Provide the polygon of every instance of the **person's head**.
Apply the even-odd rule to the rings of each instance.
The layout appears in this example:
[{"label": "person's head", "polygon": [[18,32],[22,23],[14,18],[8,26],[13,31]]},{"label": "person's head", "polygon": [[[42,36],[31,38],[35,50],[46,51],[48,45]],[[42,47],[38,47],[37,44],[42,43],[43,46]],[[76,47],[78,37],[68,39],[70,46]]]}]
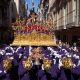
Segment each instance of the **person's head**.
[{"label": "person's head", "polygon": [[32,53],[35,54],[41,54],[42,53],[42,49],[40,47],[36,47],[32,49]]},{"label": "person's head", "polygon": [[77,46],[76,42],[74,42],[73,45],[74,47]]},{"label": "person's head", "polygon": [[42,51],[41,47],[37,47],[35,51],[37,55],[38,54],[41,54],[42,52]]},{"label": "person's head", "polygon": [[7,44],[8,45],[12,43],[14,39],[14,33],[11,27],[7,27],[1,26],[0,29],[0,45]]}]

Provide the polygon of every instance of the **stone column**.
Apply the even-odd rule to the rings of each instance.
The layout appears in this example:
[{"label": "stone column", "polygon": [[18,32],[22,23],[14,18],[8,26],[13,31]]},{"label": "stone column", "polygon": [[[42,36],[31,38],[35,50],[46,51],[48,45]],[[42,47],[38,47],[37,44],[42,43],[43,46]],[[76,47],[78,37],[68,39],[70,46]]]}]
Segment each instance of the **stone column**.
[{"label": "stone column", "polygon": [[77,21],[76,20],[76,1],[74,0],[72,0],[72,6],[73,10],[72,8],[73,12],[73,22]]},{"label": "stone column", "polygon": [[79,0],[76,0],[76,26],[80,25],[79,24],[79,17],[80,19],[79,15],[80,11],[79,10]]},{"label": "stone column", "polygon": [[66,11],[64,7],[63,9],[63,24],[65,30],[66,28]]}]

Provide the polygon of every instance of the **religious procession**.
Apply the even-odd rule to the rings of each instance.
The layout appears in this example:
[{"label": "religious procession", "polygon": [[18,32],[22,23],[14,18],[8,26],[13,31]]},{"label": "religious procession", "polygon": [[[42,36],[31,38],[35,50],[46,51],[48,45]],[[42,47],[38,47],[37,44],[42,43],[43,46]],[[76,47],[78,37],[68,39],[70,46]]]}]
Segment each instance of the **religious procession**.
[{"label": "religious procession", "polygon": [[[66,25],[68,25],[69,27],[69,23],[67,22],[62,22],[65,20],[66,21],[66,16],[66,10],[64,14],[65,15],[65,19],[60,13],[60,16],[57,12],[58,9],[62,9],[64,6],[64,5],[71,4],[72,0],[70,0],[70,2],[67,1],[65,2],[61,0],[51,0],[32,0],[31,2],[32,6],[31,10],[28,9],[29,5],[28,0],[21,2],[21,1],[22,0],[17,0],[8,1],[8,4],[7,2],[3,0],[5,3],[6,8],[10,6],[7,5],[11,5],[13,11],[12,13],[5,14],[6,10],[9,10],[9,8],[2,11],[3,14],[4,12],[4,15],[2,19],[2,24],[0,21],[0,80],[80,80],[80,46],[79,35],[80,29],[77,27],[73,29],[73,27],[67,28]],[[70,21],[75,17],[71,18],[71,12],[73,12],[72,14],[74,15],[75,13],[72,11],[68,13],[67,14]],[[9,19],[9,17],[7,21],[6,17],[9,15],[14,15]],[[35,4],[38,5],[38,11],[36,11],[36,7],[34,7]],[[19,11],[19,14],[14,13],[18,9],[21,9],[17,11]],[[76,1],[77,4],[78,3],[77,0],[74,1],[74,5]],[[56,5],[58,7],[56,11],[55,10]],[[64,28],[60,28],[63,27],[62,24],[65,24]],[[19,8],[19,5],[17,9],[17,5],[19,4],[20,6]],[[18,4],[16,3],[18,2],[15,1],[20,1]],[[25,3],[27,6],[24,7]],[[8,20],[10,20],[11,20],[12,17],[12,22]],[[54,16],[57,14],[59,16]],[[0,6],[0,11],[1,11],[1,7]],[[64,4],[63,6],[60,5]],[[1,4],[2,2],[2,1],[0,2]],[[12,7],[13,4],[14,7]],[[77,12],[76,15],[78,15]],[[3,20],[6,19],[6,21]],[[59,19],[58,20],[58,21],[55,20]],[[70,25],[71,26],[73,26],[74,25]],[[29,10],[29,15],[28,13]],[[53,10],[53,15],[52,13]],[[24,9],[25,7],[25,11]],[[27,13],[26,11],[27,9]],[[24,12],[24,16],[23,14]]]}]

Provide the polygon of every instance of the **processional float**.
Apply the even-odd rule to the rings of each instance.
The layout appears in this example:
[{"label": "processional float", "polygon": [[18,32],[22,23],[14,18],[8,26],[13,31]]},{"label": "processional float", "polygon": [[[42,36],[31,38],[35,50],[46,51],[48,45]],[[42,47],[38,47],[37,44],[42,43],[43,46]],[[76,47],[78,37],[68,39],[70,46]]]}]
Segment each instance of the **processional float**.
[{"label": "processional float", "polygon": [[[43,25],[39,25],[33,24],[35,25],[23,25],[25,26],[19,25],[13,26],[13,28],[15,32],[14,31],[15,37],[15,38],[12,44],[13,45],[15,45],[18,46],[16,45],[20,46],[18,45],[24,46],[28,45],[33,46],[56,46],[56,44],[55,35],[54,35],[52,30],[51,30],[47,27]],[[21,24],[19,22],[16,23]]]},{"label": "processional float", "polygon": [[[13,26],[15,38],[12,44],[10,45],[15,46],[56,46],[56,42],[53,34],[51,30],[47,27],[43,25],[38,25],[38,24],[36,21],[37,24],[27,25],[21,25],[21,20],[18,21],[17,19],[16,25],[15,23]],[[43,55],[43,53],[42,53],[40,48],[36,48],[32,53],[32,55],[31,55],[27,58],[22,63],[24,67],[25,68],[29,70],[31,69],[33,65],[31,64],[34,63],[36,65],[41,65],[40,60],[44,61],[43,62],[43,65],[44,69],[48,71],[51,67],[52,62],[50,61],[52,60],[50,60]],[[35,52],[38,51],[38,54]]]},{"label": "processional float", "polygon": [[[15,38],[12,45],[15,46],[57,46],[54,33],[53,34],[53,30],[49,29],[50,28],[43,25],[35,25],[37,24],[31,25],[32,24],[28,25],[22,26],[19,22],[18,24],[20,24],[20,25],[13,26],[13,28],[15,32],[14,31]],[[43,65],[44,69],[48,71],[51,67],[52,63],[52,61],[47,58],[44,58],[46,57],[42,54],[44,53],[39,52],[42,50],[40,48],[36,48],[32,53],[32,55],[31,55],[22,62],[22,63],[25,69],[26,68],[28,70],[30,70],[31,69],[33,65],[33,61],[35,61],[34,64],[36,63],[36,65],[39,65],[40,64],[39,60],[42,60],[43,61]],[[73,68],[73,63],[71,59],[72,58],[69,58],[65,57],[67,58],[62,58],[62,62],[63,66],[62,67],[69,69]],[[38,50],[38,54],[37,55],[36,50]],[[41,57],[42,56],[44,57]]]}]

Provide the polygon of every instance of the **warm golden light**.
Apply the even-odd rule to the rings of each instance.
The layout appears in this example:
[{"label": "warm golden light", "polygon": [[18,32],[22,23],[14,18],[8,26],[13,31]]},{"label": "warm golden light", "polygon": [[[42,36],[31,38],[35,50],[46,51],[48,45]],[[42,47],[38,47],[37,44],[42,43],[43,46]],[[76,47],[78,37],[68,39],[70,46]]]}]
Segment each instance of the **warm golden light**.
[{"label": "warm golden light", "polygon": [[11,68],[12,64],[12,60],[8,58],[4,60],[3,61],[3,67],[6,72]]},{"label": "warm golden light", "polygon": [[26,60],[22,62],[24,68],[28,69],[26,70],[31,70],[32,66],[32,63],[30,58],[26,59]]},{"label": "warm golden light", "polygon": [[74,65],[71,58],[63,58],[62,61],[63,67],[67,69],[72,69]]},{"label": "warm golden light", "polygon": [[45,70],[47,71],[50,70],[51,66],[52,63],[50,62],[52,61],[47,58],[46,57],[43,61],[43,65]]}]

